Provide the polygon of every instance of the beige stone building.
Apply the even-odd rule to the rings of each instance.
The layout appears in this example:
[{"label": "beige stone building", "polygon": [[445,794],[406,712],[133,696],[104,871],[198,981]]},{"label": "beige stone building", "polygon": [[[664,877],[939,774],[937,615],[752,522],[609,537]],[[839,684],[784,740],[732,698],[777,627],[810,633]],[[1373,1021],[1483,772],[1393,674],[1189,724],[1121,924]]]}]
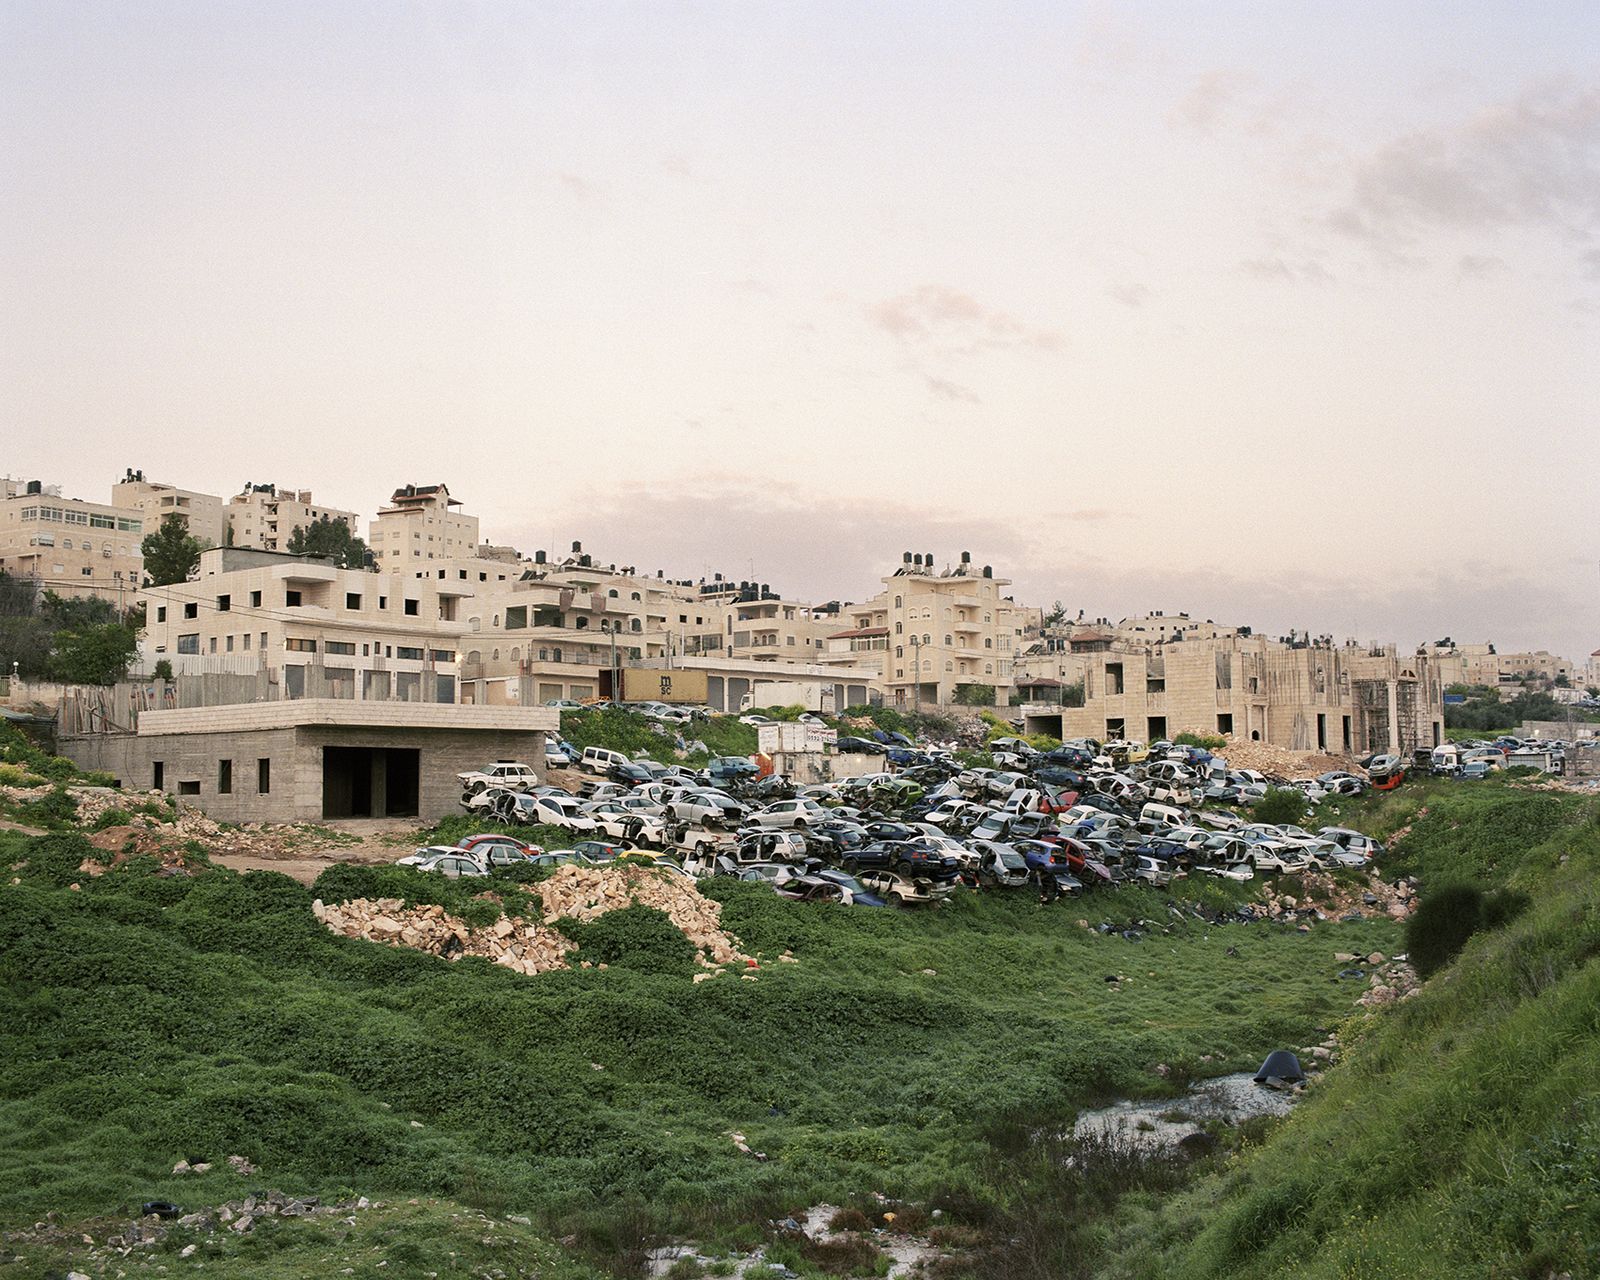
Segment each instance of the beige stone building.
[{"label": "beige stone building", "polygon": [[1438,745],[1443,736],[1443,688],[1439,668],[1427,654],[1401,655],[1393,647],[1368,649],[1351,645],[1287,644],[1250,634],[1144,645],[1115,640],[1088,656],[1083,707],[1031,705],[1023,710],[1027,730],[1067,738],[1159,740],[1184,732],[1231,735],[1293,749],[1362,754],[1373,751],[1407,751]]},{"label": "beige stone building", "polygon": [[875,649],[834,648],[834,643],[873,642],[879,638],[873,633],[883,630],[882,681],[888,700],[897,707],[936,706],[954,703],[958,689],[969,684],[993,686],[997,705],[1007,705],[1014,682],[1013,664],[1022,647],[1024,612],[1001,593],[1010,580],[995,578],[991,567],[977,569],[966,552],[955,566],[936,571],[932,557],[906,552],[898,570],[883,579],[885,590],[864,603],[841,607],[840,617],[847,625],[832,633],[825,647],[825,661],[838,662],[858,652],[875,668]]},{"label": "beige stone building", "polygon": [[225,508],[227,544],[235,547],[287,552],[289,542],[297,528],[309,528],[319,520],[326,519],[346,524],[353,536],[358,530],[358,515],[354,512],[315,504],[311,490],[300,490],[274,484],[252,484],[230,498]]},{"label": "beige stone building", "polygon": [[474,584],[419,579],[415,576],[339,568],[327,560],[240,548],[216,548],[202,553],[195,581],[145,589],[140,597],[146,608],[145,656],[150,663],[166,658],[178,674],[224,673],[255,678],[254,700],[317,698],[376,701],[456,702],[460,644],[467,629],[462,602],[474,594]]},{"label": "beige stone building", "polygon": [[475,556],[479,542],[479,519],[456,510],[462,505],[443,484],[421,486],[410,484],[394,491],[388,507],[381,509],[370,523],[368,542],[380,570],[406,572],[419,560],[457,559]]},{"label": "beige stone building", "polygon": [[40,590],[71,598],[100,597],[122,609],[132,606],[142,575],[141,545],[147,526],[139,510],[62,498],[58,486],[6,479],[0,482],[0,569],[13,576],[31,579]]},{"label": "beige stone building", "polygon": [[1457,644],[1445,642],[1430,646],[1429,651],[1439,665],[1446,684],[1462,684],[1501,689],[1503,697],[1511,697],[1520,691],[1525,680],[1553,682],[1561,676],[1574,683],[1581,672],[1569,661],[1544,651],[1500,653],[1492,643]]},{"label": "beige stone building", "polygon": [[221,496],[183,489],[173,485],[145,480],[144,472],[128,469],[123,480],[112,486],[111,505],[119,509],[138,510],[147,532],[154,533],[168,515],[177,515],[182,519],[189,533],[205,547],[224,545],[227,522]]}]

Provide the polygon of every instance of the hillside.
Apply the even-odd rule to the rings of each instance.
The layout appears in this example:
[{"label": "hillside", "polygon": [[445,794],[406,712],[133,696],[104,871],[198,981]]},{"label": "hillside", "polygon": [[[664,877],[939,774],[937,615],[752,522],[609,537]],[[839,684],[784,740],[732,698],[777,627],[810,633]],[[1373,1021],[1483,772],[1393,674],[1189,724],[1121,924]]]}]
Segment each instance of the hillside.
[{"label": "hillside", "polygon": [[1456,960],[1409,1001],[1345,1027],[1343,1062],[1273,1136],[1181,1197],[1137,1213],[1107,1257],[1107,1275],[1148,1277],[1544,1276],[1600,1274],[1600,935],[1600,801],[1495,783],[1487,789],[1389,799],[1384,817],[1401,828],[1395,861],[1423,873],[1430,888],[1464,880],[1526,893],[1530,904],[1512,922],[1474,935]]}]

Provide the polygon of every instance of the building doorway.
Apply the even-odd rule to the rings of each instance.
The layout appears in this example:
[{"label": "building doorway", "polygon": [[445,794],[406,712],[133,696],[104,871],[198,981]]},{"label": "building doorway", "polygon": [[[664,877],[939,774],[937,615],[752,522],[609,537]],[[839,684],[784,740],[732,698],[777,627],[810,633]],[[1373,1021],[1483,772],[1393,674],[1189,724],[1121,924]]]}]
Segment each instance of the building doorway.
[{"label": "building doorway", "polygon": [[327,746],[323,748],[323,817],[329,819],[416,816],[419,810],[420,749]]}]

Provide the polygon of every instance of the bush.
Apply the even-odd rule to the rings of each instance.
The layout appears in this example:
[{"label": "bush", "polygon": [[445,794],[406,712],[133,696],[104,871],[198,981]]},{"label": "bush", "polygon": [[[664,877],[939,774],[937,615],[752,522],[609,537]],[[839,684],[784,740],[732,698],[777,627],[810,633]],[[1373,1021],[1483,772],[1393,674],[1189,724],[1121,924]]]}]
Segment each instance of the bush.
[{"label": "bush", "polygon": [[1307,805],[1305,796],[1296,788],[1268,788],[1263,797],[1253,806],[1252,815],[1255,822],[1275,825],[1299,823],[1306,817]]},{"label": "bush", "polygon": [[1412,963],[1422,977],[1427,977],[1445,966],[1457,955],[1480,925],[1483,913],[1484,894],[1475,886],[1462,884],[1445,887],[1423,897],[1406,924],[1406,944]]},{"label": "bush", "polygon": [[587,923],[566,917],[556,923],[559,930],[580,946],[572,960],[578,962],[587,961],[655,973],[687,975],[694,971],[696,950],[685,934],[659,909],[637,905],[609,911]]},{"label": "bush", "polygon": [[1219,735],[1206,734],[1190,731],[1184,731],[1177,734],[1172,740],[1175,744],[1192,746],[1213,751],[1223,748],[1226,744],[1226,739]]}]

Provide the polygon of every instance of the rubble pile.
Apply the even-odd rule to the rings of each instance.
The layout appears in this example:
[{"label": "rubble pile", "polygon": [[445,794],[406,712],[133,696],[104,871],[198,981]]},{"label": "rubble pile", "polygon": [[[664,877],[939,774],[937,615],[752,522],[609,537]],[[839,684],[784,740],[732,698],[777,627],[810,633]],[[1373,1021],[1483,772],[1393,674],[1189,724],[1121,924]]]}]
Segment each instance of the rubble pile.
[{"label": "rubble pile", "polygon": [[1421,983],[1415,969],[1400,956],[1386,959],[1377,952],[1368,958],[1373,970],[1369,978],[1369,987],[1358,999],[1359,1004],[1369,1008],[1390,1004],[1417,994],[1420,990]]},{"label": "rubble pile", "polygon": [[1233,769],[1251,769],[1263,774],[1292,779],[1314,777],[1323,773],[1339,770],[1348,771],[1353,763],[1350,759],[1313,751],[1298,751],[1235,737],[1227,737],[1225,746],[1219,752]]},{"label": "rubble pile", "polygon": [[485,928],[476,928],[449,914],[438,904],[407,908],[400,899],[356,899],[327,905],[319,899],[312,903],[313,914],[333,932],[415,950],[453,960],[467,955],[483,957],[523,974],[531,975],[568,967],[565,957],[575,945],[551,928],[516,917],[504,917]]},{"label": "rubble pile", "polygon": [[1294,892],[1286,893],[1266,890],[1260,902],[1252,905],[1256,916],[1275,919],[1317,912],[1323,917],[1363,918],[1383,915],[1395,920],[1405,920],[1415,909],[1418,895],[1415,885],[1404,877],[1391,884],[1384,882],[1375,871],[1369,872],[1365,883],[1352,884],[1340,881],[1330,874],[1308,871],[1298,876]]},{"label": "rubble pile", "polygon": [[546,925],[566,916],[587,922],[611,910],[637,905],[659,909],[695,946],[704,961],[717,965],[751,962],[739,949],[738,940],[720,928],[721,904],[703,896],[690,880],[641,867],[591,868],[567,865],[538,885]]}]

